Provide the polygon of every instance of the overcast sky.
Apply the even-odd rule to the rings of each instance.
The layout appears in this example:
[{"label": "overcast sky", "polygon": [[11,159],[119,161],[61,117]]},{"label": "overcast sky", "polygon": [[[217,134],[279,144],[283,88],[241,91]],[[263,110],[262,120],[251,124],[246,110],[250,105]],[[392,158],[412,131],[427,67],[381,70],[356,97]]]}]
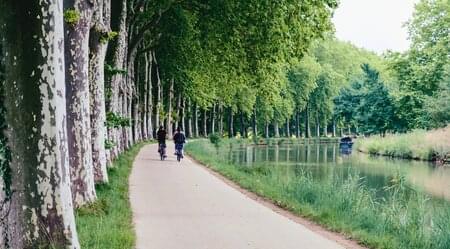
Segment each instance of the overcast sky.
[{"label": "overcast sky", "polygon": [[339,39],[349,41],[358,46],[380,53],[384,52],[385,50],[404,51],[409,48],[407,29],[402,25],[412,17],[414,6],[420,0],[340,0],[340,6],[336,11],[333,19],[336,29],[336,34]]}]

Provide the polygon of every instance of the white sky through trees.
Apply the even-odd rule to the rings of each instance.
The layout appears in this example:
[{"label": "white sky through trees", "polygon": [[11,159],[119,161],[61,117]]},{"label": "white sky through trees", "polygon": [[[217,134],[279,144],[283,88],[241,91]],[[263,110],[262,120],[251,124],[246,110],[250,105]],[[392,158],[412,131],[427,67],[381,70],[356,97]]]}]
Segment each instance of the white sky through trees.
[{"label": "white sky through trees", "polygon": [[342,40],[351,42],[357,46],[365,48],[376,52],[381,53],[387,50],[400,51],[404,51],[408,49],[410,44],[408,40],[408,34],[407,29],[404,25],[412,16],[414,9],[414,4],[419,2],[419,0],[340,0],[340,4],[335,13],[333,20],[336,30],[336,36]]}]

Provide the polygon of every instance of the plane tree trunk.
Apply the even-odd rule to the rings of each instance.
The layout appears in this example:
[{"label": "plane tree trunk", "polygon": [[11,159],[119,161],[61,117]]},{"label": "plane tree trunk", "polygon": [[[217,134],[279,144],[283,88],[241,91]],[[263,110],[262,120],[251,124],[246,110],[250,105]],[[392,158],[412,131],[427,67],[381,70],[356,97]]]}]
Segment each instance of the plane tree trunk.
[{"label": "plane tree trunk", "polygon": [[202,122],[203,120],[202,128],[203,126],[202,131],[203,129],[202,133],[203,137],[207,137],[208,136],[207,125],[207,112],[206,107],[203,111],[203,118]]},{"label": "plane tree trunk", "polygon": [[93,8],[91,2],[87,0],[77,0],[73,1],[66,1],[64,8],[66,11],[71,10],[79,13],[79,19],[74,22],[65,22],[65,55],[66,69],[66,94],[68,146],[71,178],[72,182],[72,194],[75,206],[78,207],[95,200],[96,196],[94,181],[91,136],[90,109],[90,100],[88,70],[89,70],[89,38]]},{"label": "plane tree trunk", "polygon": [[187,107],[186,108],[187,112],[186,114],[188,119],[187,122],[187,136],[191,138],[194,136],[193,131],[192,118],[193,114],[192,116],[193,111],[192,110],[192,106],[191,99],[189,98],[187,103]]},{"label": "plane tree trunk", "polygon": [[156,84],[157,88],[156,93],[157,93],[156,100],[156,106],[155,125],[158,126],[154,128],[159,130],[159,126],[162,125],[163,121],[162,117],[161,119],[162,101],[163,91],[160,76],[159,71],[159,67],[156,59],[157,59],[154,52],[153,53],[153,61],[155,62],[155,66],[156,70],[155,69],[156,79]]},{"label": "plane tree trunk", "polygon": [[256,138],[257,138],[258,134],[257,125],[257,109],[255,105],[253,112],[252,127],[253,133],[253,137]]},{"label": "plane tree trunk", "polygon": [[305,138],[310,138],[311,136],[310,119],[309,110],[308,105],[305,110]]},{"label": "plane tree trunk", "polygon": [[147,99],[147,111],[146,109],[147,115],[146,113],[147,121],[147,135],[148,133],[147,139],[153,139],[153,132],[155,128],[153,122],[153,112],[154,108],[153,93],[153,80],[152,76],[153,70],[153,60],[151,51],[148,55],[149,64],[148,65],[148,72],[147,93],[146,92]]},{"label": "plane tree trunk", "polygon": [[172,112],[173,106],[172,104],[174,96],[174,80],[173,77],[170,81],[169,91],[168,102],[168,106],[167,121],[166,126],[167,124],[167,134],[170,140],[172,137],[173,132],[172,125]]},{"label": "plane tree trunk", "polygon": [[229,113],[228,126],[228,134],[229,132],[228,137],[230,138],[234,137],[234,129],[233,125],[234,123],[233,116],[233,112],[231,108],[230,109]]},{"label": "plane tree trunk", "polygon": [[290,127],[290,122],[289,117],[286,121],[286,137],[290,137],[291,136]]},{"label": "plane tree trunk", "polygon": [[74,249],[79,248],[75,224],[70,186],[69,163],[65,90],[63,10],[62,1],[52,0],[33,1],[17,0],[5,0],[0,2],[0,18],[4,18],[1,32],[4,37],[2,50],[5,69],[3,85],[4,95],[0,99],[8,113],[4,116],[7,129],[1,136],[7,135],[8,147],[11,154],[9,161],[1,163],[10,174],[0,181],[8,191],[3,193],[8,200],[8,205],[1,205],[1,212],[7,211],[5,216],[1,217],[2,236],[0,248],[17,248],[28,249],[53,247]]},{"label": "plane tree trunk", "polygon": [[186,131],[185,117],[186,115],[186,101],[184,97],[182,100],[180,112],[180,118],[181,128],[185,133]]},{"label": "plane tree trunk", "polygon": [[277,138],[281,137],[280,136],[279,129],[279,127],[277,120],[276,123],[275,121],[273,125],[274,127],[274,136]]},{"label": "plane tree trunk", "polygon": [[211,112],[211,121],[210,119],[211,125],[211,134],[215,134],[216,133],[215,124],[216,112],[215,114],[216,110],[216,106],[217,105],[213,104]]},{"label": "plane tree trunk", "polygon": [[199,125],[198,110],[198,106],[195,102],[194,107],[194,131],[195,137],[199,137]]},{"label": "plane tree trunk", "polygon": [[[125,48],[127,38],[126,33],[127,11],[127,4],[126,0],[122,0],[119,2],[114,2],[120,5],[120,14],[118,17],[118,33],[115,44],[112,62],[114,70],[124,70],[125,65],[126,51],[126,46]],[[123,101],[123,97],[121,93],[121,83],[124,79],[124,73],[115,73],[111,78],[111,100],[109,105],[108,112],[112,113],[116,115],[122,115],[122,111],[123,107],[122,103]],[[123,128],[112,128],[112,127],[108,129],[108,139],[114,143],[114,147],[110,151],[111,159],[117,158],[118,155],[122,150],[124,146],[121,132]]]},{"label": "plane tree trunk", "polygon": [[110,4],[109,0],[101,0],[96,4],[93,16],[93,24],[91,28],[90,41],[89,79],[90,83],[90,109],[92,149],[92,157],[94,173],[94,180],[98,183],[108,182],[108,180],[106,163],[107,159],[105,147],[105,142],[107,130],[105,125],[106,119],[105,94],[105,87],[104,68],[106,53],[108,42],[107,36],[110,31],[110,13]]}]

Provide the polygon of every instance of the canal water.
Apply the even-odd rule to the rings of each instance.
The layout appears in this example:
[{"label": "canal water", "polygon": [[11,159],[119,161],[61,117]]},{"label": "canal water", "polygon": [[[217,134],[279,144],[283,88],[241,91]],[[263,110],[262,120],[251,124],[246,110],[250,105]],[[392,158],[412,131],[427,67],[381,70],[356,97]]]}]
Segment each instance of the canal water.
[{"label": "canal water", "polygon": [[419,191],[423,191],[435,197],[442,198],[450,200],[450,167],[436,166],[427,162],[385,158],[387,157],[371,156],[359,152],[340,149],[339,144],[335,143],[323,144],[319,143],[313,144],[294,144],[272,145],[231,145],[225,149],[221,149],[219,152],[223,158],[231,163],[239,165],[243,167],[262,166],[277,167],[288,172],[305,172],[312,175],[315,179],[323,179],[331,177],[337,177],[345,179],[352,174],[358,173],[362,179],[362,183],[375,190],[382,190],[389,186],[394,177],[403,176],[406,180],[407,185]]}]

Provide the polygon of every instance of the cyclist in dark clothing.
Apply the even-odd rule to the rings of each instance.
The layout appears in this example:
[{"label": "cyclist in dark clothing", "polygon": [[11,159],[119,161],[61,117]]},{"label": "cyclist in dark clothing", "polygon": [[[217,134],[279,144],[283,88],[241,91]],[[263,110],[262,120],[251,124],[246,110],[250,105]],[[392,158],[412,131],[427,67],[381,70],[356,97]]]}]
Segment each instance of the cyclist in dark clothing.
[{"label": "cyclist in dark clothing", "polygon": [[166,145],[166,138],[167,134],[163,126],[161,125],[159,128],[158,132],[157,130],[158,149],[158,152],[160,152],[161,145],[162,147],[163,145],[165,149]]},{"label": "cyclist in dark clothing", "polygon": [[180,127],[178,127],[175,134],[174,134],[173,138],[175,145],[175,149],[176,151],[179,150],[181,151],[181,156],[183,159],[183,146],[186,141],[186,138],[183,132],[182,132]]}]

